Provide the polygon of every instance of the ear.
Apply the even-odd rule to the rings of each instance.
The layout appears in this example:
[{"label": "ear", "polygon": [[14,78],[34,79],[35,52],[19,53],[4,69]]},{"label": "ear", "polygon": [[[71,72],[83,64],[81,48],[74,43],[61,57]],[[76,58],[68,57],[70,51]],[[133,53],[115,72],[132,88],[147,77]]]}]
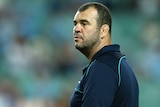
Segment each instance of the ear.
[{"label": "ear", "polygon": [[102,39],[109,34],[109,25],[108,24],[104,24],[104,26],[103,24],[100,30],[101,38]]}]

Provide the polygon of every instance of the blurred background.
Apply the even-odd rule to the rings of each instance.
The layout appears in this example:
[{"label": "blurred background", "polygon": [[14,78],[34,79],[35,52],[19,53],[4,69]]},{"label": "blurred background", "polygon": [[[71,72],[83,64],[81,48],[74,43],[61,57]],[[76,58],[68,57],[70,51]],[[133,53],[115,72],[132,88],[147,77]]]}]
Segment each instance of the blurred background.
[{"label": "blurred background", "polygon": [[[74,47],[74,43],[72,35],[73,19],[75,12],[80,5],[91,0],[0,0],[0,107],[69,107],[69,101],[76,85],[82,74],[82,68],[88,64],[88,60],[79,52]],[[113,20],[112,35],[113,42],[121,45],[122,52],[125,53],[137,77],[140,89],[139,103],[140,107],[160,107],[160,30],[160,0],[97,0],[110,8]]]}]

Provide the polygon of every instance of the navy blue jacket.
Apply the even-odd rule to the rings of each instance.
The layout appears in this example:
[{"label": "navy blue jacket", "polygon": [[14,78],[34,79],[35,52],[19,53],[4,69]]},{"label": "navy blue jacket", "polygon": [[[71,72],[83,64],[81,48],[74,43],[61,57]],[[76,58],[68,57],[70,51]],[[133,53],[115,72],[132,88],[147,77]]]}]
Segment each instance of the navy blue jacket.
[{"label": "navy blue jacket", "polygon": [[83,71],[83,75],[77,86],[73,95],[71,101],[70,107],[138,107],[138,99],[139,93],[138,84],[135,76],[132,70],[127,61],[125,56],[121,54],[119,45],[109,45],[111,46],[106,46],[94,55],[90,63]]}]

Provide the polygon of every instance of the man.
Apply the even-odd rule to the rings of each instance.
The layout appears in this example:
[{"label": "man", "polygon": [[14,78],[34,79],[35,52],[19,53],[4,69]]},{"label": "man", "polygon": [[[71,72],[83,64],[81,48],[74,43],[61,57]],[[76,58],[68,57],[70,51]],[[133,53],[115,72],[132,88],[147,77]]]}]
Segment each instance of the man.
[{"label": "man", "polygon": [[138,92],[139,94],[138,84],[135,76],[127,61],[125,56],[121,54],[120,49],[119,51],[120,46],[116,44],[112,44],[111,37],[111,23],[112,25],[111,15],[107,7],[100,3],[94,2],[88,2],[90,3],[83,4],[78,10],[75,15],[74,20],[74,25],[73,32],[75,44],[75,47],[87,57],[90,61],[89,65],[83,70],[83,75],[77,86],[73,95],[71,101],[70,107],[138,107]]}]

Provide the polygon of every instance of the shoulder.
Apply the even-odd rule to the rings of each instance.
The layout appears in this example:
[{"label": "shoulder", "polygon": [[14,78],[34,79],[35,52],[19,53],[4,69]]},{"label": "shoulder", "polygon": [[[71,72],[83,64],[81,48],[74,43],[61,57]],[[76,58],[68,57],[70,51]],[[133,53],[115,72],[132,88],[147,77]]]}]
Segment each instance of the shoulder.
[{"label": "shoulder", "polygon": [[96,60],[92,63],[91,64],[88,68],[86,73],[88,73],[85,75],[89,75],[89,77],[97,78],[101,78],[105,77],[103,78],[110,77],[117,77],[117,75],[113,68],[109,65],[101,61],[97,60]]},{"label": "shoulder", "polygon": [[88,70],[88,74],[85,75],[85,80],[84,78],[85,85],[86,83],[88,87],[88,84],[90,84],[89,86],[91,85],[99,87],[100,87],[102,84],[104,88],[107,89],[107,87],[104,87],[104,84],[106,84],[106,86],[111,87],[116,87],[118,83],[118,76],[116,72],[114,72],[114,70],[109,66],[108,65],[98,61],[95,61],[90,67]]}]

